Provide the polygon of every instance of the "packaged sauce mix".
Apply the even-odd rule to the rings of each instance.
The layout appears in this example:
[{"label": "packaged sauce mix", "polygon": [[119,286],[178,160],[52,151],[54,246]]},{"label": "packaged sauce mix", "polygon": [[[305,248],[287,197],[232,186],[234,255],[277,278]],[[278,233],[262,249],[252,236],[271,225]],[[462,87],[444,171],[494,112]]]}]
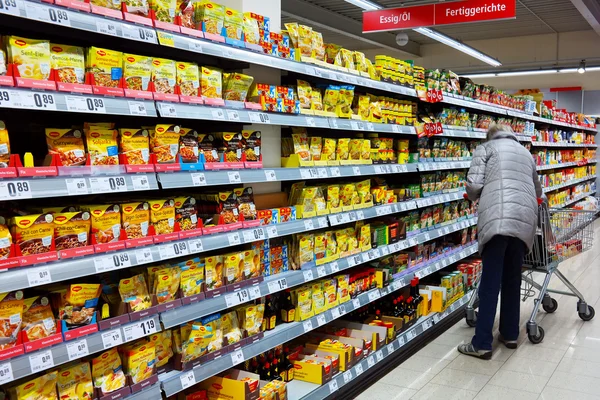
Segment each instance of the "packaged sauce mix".
[{"label": "packaged sauce mix", "polygon": [[196,229],[198,225],[198,219],[197,215],[196,202],[195,198],[191,197],[177,197],[174,199],[175,203],[175,214],[176,222],[178,222],[181,230],[184,231]]},{"label": "packaged sauce mix", "polygon": [[17,292],[5,293],[0,293],[0,322],[3,328],[0,332],[0,350],[8,349],[15,346],[19,334],[22,326],[23,312],[25,303],[23,299],[23,291],[15,291]]},{"label": "packaged sauce mix", "polygon": [[182,292],[182,296],[186,297],[196,295],[202,293],[202,285],[204,282],[204,263],[197,257],[175,265],[181,269],[181,278],[180,287]]},{"label": "packaged sauce mix", "polygon": [[121,226],[121,219],[120,206],[115,204],[113,205],[98,205],[82,206],[81,209],[90,213],[91,219],[92,234],[95,238],[97,244],[101,244],[119,241]]},{"label": "packaged sauce mix", "polygon": [[85,81],[85,66],[84,49],[81,47],[51,43],[50,47],[51,53],[51,68],[55,70],[57,82],[76,84],[83,84]]},{"label": "packaged sauce mix", "polygon": [[131,165],[144,165],[148,164],[150,151],[149,142],[149,132],[145,129],[119,129],[119,152],[125,156],[125,163]]},{"label": "packaged sauce mix", "polygon": [[204,0],[194,3],[195,12],[196,16],[196,20],[200,26],[198,28],[203,30],[208,33],[221,35],[224,26],[225,8],[223,5],[210,1]]},{"label": "packaged sauce mix", "polygon": [[134,239],[143,238],[148,236],[148,229],[150,221],[150,208],[148,202],[132,202],[130,203],[125,203],[121,205],[122,217],[121,215],[122,226],[126,233],[128,239]]},{"label": "packaged sauce mix", "polygon": [[124,387],[126,383],[126,379],[123,370],[120,358],[116,348],[111,348],[111,349],[92,359],[92,376],[94,384],[94,387],[100,389],[105,394],[115,391]]},{"label": "packaged sauce mix", "polygon": [[252,76],[247,75],[239,73],[223,73],[223,99],[231,101],[246,101],[249,91],[254,79]]},{"label": "packaged sauce mix", "polygon": [[180,94],[184,96],[199,96],[200,78],[200,70],[197,64],[192,63],[180,62],[176,62],[176,70],[177,84],[180,90]]},{"label": "packaged sauce mix", "polygon": [[223,94],[222,75],[222,71],[218,69],[203,66],[201,69],[201,97],[221,99]]},{"label": "packaged sauce mix", "polygon": [[154,131],[150,133],[150,145],[151,151],[156,157],[158,163],[175,163],[179,149],[180,137],[181,136],[180,132],[181,128],[176,125],[157,125]]},{"label": "packaged sauce mix", "polygon": [[179,152],[180,158],[183,163],[197,163],[199,159],[198,152],[199,152],[198,139],[198,133],[194,130],[186,128],[180,128],[180,135]]},{"label": "packaged sauce mix", "polygon": [[247,162],[256,162],[261,160],[261,132],[259,131],[243,130],[242,132],[244,152]]},{"label": "packaged sauce mix", "polygon": [[7,259],[10,255],[12,242],[13,242],[10,230],[4,217],[0,217],[0,259]]},{"label": "packaged sauce mix", "polygon": [[257,214],[256,207],[254,201],[253,191],[252,187],[247,187],[245,188],[235,188],[234,192],[237,198],[238,208],[239,214],[243,215],[245,220],[253,220],[257,219]]},{"label": "packaged sauce mix", "polygon": [[161,304],[171,301],[177,298],[177,292],[180,286],[181,270],[175,266],[171,267],[161,269],[156,272],[154,283],[154,288],[153,292],[155,293],[158,303]]},{"label": "packaged sauce mix", "polygon": [[94,398],[93,385],[90,366],[87,361],[75,361],[74,363],[70,363],[63,366],[58,370],[58,378],[57,387],[60,400],[69,400],[73,399],[86,400],[91,400]]},{"label": "packaged sauce mix", "polygon": [[90,129],[85,130],[87,147],[90,160],[90,164],[95,166],[102,165],[119,165],[117,137],[117,130],[113,129],[107,129],[91,126]]},{"label": "packaged sauce mix", "polygon": [[38,40],[25,38],[14,36],[8,36],[6,43],[8,58],[8,62],[15,64],[21,77],[27,79],[48,80],[50,75],[51,63],[50,42],[45,40]]},{"label": "packaged sauce mix", "polygon": [[150,341],[154,344],[156,355],[156,368],[166,365],[170,359],[174,354],[172,347],[173,347],[172,338],[172,334],[171,330],[161,331],[150,336]]},{"label": "packaged sauce mix", "polygon": [[147,309],[153,305],[149,294],[147,285],[143,273],[129,278],[123,279],[119,281],[118,289],[121,299],[124,303],[128,303],[132,311],[135,312]]},{"label": "packaged sauce mix", "polygon": [[207,290],[212,290],[220,288],[223,284],[223,264],[224,260],[222,255],[218,255],[214,256],[210,256],[205,258],[205,266],[206,286]]},{"label": "packaged sauce mix", "polygon": [[17,400],[27,400],[31,399],[42,400],[58,400],[56,389],[58,374],[56,370],[37,377],[26,381],[9,389],[10,398]]},{"label": "packaged sauce mix", "polygon": [[9,138],[8,131],[4,122],[0,120],[0,168],[6,168],[9,166],[10,156],[10,143]]},{"label": "packaged sauce mix", "polygon": [[150,221],[155,230],[155,234],[159,235],[164,234],[169,234],[174,232],[175,218],[175,208],[173,199],[169,199],[165,200],[153,200],[148,202],[150,207]]},{"label": "packaged sauce mix", "polygon": [[89,236],[91,229],[90,213],[86,211],[79,212],[54,213],[54,226],[55,246],[56,250],[63,250],[87,246],[89,245]]},{"label": "packaged sauce mix", "polygon": [[241,133],[233,132],[223,132],[219,134],[219,137],[222,141],[222,146],[218,152],[223,154],[223,162],[238,162],[242,161],[242,155],[243,147],[242,138],[243,138]]},{"label": "packaged sauce mix", "polygon": [[15,244],[19,249],[23,256],[46,253],[52,250],[54,231],[54,219],[52,214],[34,214],[36,215],[16,216],[12,218],[10,223],[12,236],[14,237]]},{"label": "packaged sauce mix", "polygon": [[86,163],[86,155],[82,132],[76,129],[65,129],[45,128],[46,138],[49,154],[57,154],[60,158],[62,166],[71,166],[82,165]]},{"label": "packaged sauce mix", "polygon": [[92,73],[94,78],[94,85],[99,86],[113,88],[117,88],[123,75],[122,66],[122,52],[94,47],[89,47],[86,59],[86,72]]},{"label": "packaged sauce mix", "polygon": [[145,341],[134,342],[131,346],[126,347],[123,352],[123,362],[126,370],[126,374],[130,377],[133,384],[139,383],[151,377],[155,373],[156,363],[156,351],[154,342],[150,341],[149,342]]},{"label": "packaged sauce mix", "polygon": [[176,65],[175,61],[161,58],[154,58],[152,61],[152,77],[151,79],[154,85],[154,92],[160,93],[175,94],[176,77]]},{"label": "packaged sauce mix", "polygon": [[58,310],[58,318],[66,322],[68,327],[77,327],[90,324],[92,320],[97,307],[102,288],[100,284],[72,284],[64,292],[56,293],[54,301]]},{"label": "packaged sauce mix", "polygon": [[150,9],[154,11],[155,19],[158,21],[169,23],[175,23],[175,13],[177,5],[176,0],[149,0]]},{"label": "packaged sauce mix", "polygon": [[146,91],[148,90],[148,85],[152,76],[153,58],[138,55],[123,53],[123,73],[125,88],[128,89]]}]

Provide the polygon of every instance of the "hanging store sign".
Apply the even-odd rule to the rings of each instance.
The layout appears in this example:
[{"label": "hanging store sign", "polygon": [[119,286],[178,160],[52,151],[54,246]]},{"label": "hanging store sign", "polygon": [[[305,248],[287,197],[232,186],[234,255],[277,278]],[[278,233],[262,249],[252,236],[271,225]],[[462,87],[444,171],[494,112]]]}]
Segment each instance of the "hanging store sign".
[{"label": "hanging store sign", "polygon": [[370,11],[363,12],[363,33],[410,29],[421,27],[466,23],[516,18],[516,0],[465,0],[446,3]]}]

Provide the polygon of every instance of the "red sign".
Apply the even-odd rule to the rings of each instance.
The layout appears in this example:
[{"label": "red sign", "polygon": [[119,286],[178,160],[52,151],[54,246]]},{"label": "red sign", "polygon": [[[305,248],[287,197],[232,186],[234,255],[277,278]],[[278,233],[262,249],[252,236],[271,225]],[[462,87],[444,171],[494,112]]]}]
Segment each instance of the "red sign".
[{"label": "red sign", "polygon": [[454,24],[516,18],[516,0],[464,0],[460,1],[430,5],[407,7],[369,11],[363,12],[363,32],[374,32],[399,30],[430,26]]}]

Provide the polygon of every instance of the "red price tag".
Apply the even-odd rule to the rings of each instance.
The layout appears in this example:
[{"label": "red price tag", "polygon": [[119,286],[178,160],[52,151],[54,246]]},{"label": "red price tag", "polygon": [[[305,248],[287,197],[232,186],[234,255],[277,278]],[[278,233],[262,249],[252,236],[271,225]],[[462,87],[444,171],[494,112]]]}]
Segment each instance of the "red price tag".
[{"label": "red price tag", "polygon": [[425,136],[430,137],[434,135],[435,133],[435,123],[425,123],[424,128],[425,132]]},{"label": "red price tag", "polygon": [[443,134],[443,127],[441,123],[439,122],[435,124],[435,133],[433,134],[438,135]]},{"label": "red price tag", "polygon": [[426,94],[426,101],[431,103],[435,103],[443,101],[443,93],[441,90],[429,89]]}]

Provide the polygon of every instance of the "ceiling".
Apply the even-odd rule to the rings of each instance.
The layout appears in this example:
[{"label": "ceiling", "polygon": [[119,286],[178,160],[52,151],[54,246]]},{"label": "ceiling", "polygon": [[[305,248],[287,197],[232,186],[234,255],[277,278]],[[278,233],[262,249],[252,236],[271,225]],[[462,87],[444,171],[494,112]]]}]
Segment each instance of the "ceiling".
[{"label": "ceiling", "polygon": [[[570,0],[517,0],[517,18],[512,20],[497,21],[457,25],[435,28],[440,32],[462,41],[557,33],[575,31],[589,30],[591,27]],[[292,17],[286,11],[286,4],[289,0],[282,0],[284,22],[297,21],[300,15],[308,25],[310,20],[319,20],[320,10],[325,15],[328,11],[346,18],[349,24],[362,23],[362,9],[343,0],[294,0],[295,3],[305,4],[305,8],[294,8]],[[340,34],[337,29],[329,30],[325,24],[317,28],[323,32],[325,42],[335,43],[344,47],[359,50],[374,47],[372,43],[361,42],[357,37],[348,38]],[[373,0],[385,8],[426,4],[430,4],[435,1],[411,0]],[[437,42],[429,38],[412,31],[408,31],[409,39],[416,44],[428,44]],[[396,33],[365,34],[363,37],[375,39],[374,34],[386,42]],[[344,26],[334,26],[339,29]]]}]

